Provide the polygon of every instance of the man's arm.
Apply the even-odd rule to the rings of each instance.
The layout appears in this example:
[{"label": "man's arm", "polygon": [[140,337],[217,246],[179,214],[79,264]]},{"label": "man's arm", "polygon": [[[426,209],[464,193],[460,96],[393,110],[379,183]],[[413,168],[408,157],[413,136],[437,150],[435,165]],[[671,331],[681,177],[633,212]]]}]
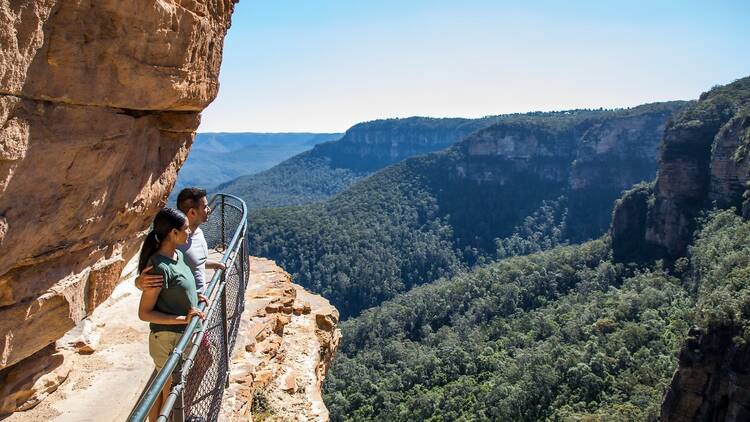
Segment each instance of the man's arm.
[{"label": "man's arm", "polygon": [[163,288],[163,276],[159,274],[148,274],[153,269],[152,265],[145,268],[138,276],[135,281],[135,285],[139,290],[143,291],[147,289]]},{"label": "man's arm", "polygon": [[226,269],[226,265],[225,264],[218,261],[211,260],[207,260],[205,266],[206,264],[206,268],[213,269],[220,269],[224,270]]}]

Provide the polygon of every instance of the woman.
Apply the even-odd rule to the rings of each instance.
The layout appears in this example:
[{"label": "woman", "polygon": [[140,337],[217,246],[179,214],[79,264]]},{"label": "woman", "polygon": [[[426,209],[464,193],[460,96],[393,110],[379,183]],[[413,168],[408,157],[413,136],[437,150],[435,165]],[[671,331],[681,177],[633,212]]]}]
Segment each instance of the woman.
[{"label": "woman", "polygon": [[[152,230],[145,239],[139,259],[139,273],[151,265],[153,274],[163,275],[163,287],[144,289],[141,298],[138,313],[139,318],[150,323],[149,352],[155,364],[157,371],[161,370],[192,317],[196,316],[203,320],[205,315],[197,309],[199,300],[204,301],[205,297],[196,293],[196,286],[192,271],[185,262],[182,252],[176,247],[186,243],[190,233],[187,217],[180,211],[170,208],[163,208],[155,217]],[[149,413],[149,419],[155,421],[171,387],[171,379],[165,386]]]}]

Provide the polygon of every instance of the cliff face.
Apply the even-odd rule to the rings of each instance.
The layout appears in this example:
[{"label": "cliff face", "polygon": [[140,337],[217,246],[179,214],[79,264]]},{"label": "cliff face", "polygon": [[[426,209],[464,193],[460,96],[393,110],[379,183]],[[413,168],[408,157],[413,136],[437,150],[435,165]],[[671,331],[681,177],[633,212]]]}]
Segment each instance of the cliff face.
[{"label": "cliff face", "polygon": [[164,202],[185,159],[199,121],[199,113],[215,97],[224,36],[229,26],[234,3],[230,0],[212,0],[204,2],[125,0],[83,1],[61,0],[11,0],[0,5],[0,236],[0,368],[8,367],[55,341],[111,295],[126,261],[138,251],[141,233]]},{"label": "cliff face", "polygon": [[291,283],[291,277],[271,260],[258,258],[250,258],[251,281],[245,296],[245,310],[231,362],[230,384],[224,394],[221,419],[226,421],[271,420],[328,421],[328,411],[322,399],[322,384],[335,355],[341,338],[341,331],[337,328],[339,313],[326,299],[308,292],[298,285]]},{"label": "cliff face", "polygon": [[324,156],[329,158],[333,167],[351,169],[357,171],[371,172],[410,157],[443,149],[459,141],[471,133],[488,126],[499,119],[490,117],[478,119],[409,117],[411,118],[379,120],[357,124],[348,130],[340,140],[316,146],[312,152],[313,156]]},{"label": "cliff face", "polygon": [[[750,102],[750,78],[744,78],[726,86],[715,89],[702,95],[698,102],[680,113],[666,128],[663,141],[658,174],[650,201],[646,204],[647,196],[625,198],[615,210],[614,223],[612,227],[615,257],[649,259],[663,257],[674,259],[684,255],[695,227],[695,217],[714,202],[720,207],[741,206],[743,202],[743,192],[749,176],[750,165],[746,153],[750,139],[747,107]],[[647,220],[645,227],[637,225],[629,226],[627,222]],[[640,215],[629,215],[635,211]],[[632,201],[641,201],[637,205]]]},{"label": "cliff face", "polygon": [[[748,209],[746,188],[750,175],[750,165],[747,154],[750,138],[748,112],[750,104],[750,78],[745,78],[702,94],[698,102],[685,109],[666,128],[662,145],[659,170],[655,183],[641,185],[629,191],[616,204],[611,230],[614,260],[625,262],[638,261],[649,262],[663,258],[672,261],[686,255],[696,226],[696,216],[715,205],[720,208]],[[664,395],[661,419],[667,421],[737,421],[750,419],[748,393],[750,386],[750,354],[747,345],[735,342],[742,334],[741,329],[726,321],[715,326],[692,329],[680,352],[679,365]]]},{"label": "cliff face", "polygon": [[750,420],[750,376],[750,348],[747,344],[740,346],[736,345],[731,338],[740,333],[732,330],[713,330],[709,332],[694,328],[680,351],[679,366],[673,377],[671,384],[666,390],[662,405],[662,422],[716,421],[737,422]]},{"label": "cliff face", "polygon": [[[607,230],[611,221],[611,204],[624,190],[641,181],[652,179],[656,172],[659,146],[667,122],[674,113],[684,107],[685,103],[675,102],[640,106],[633,109],[609,112],[574,111],[512,124],[500,123],[478,132],[459,144],[459,159],[454,171],[459,179],[473,182],[477,189],[488,189],[492,186],[500,186],[516,208],[527,204],[535,204],[563,195],[568,198],[567,232],[565,236],[577,242],[595,236]],[[533,210],[526,210],[519,215],[527,215]]]}]

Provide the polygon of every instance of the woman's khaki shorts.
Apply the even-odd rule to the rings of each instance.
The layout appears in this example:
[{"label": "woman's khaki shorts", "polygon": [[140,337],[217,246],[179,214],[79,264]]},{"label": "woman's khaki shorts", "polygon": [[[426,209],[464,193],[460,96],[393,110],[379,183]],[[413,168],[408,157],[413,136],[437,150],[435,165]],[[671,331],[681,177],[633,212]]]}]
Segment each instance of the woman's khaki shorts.
[{"label": "woman's khaki shorts", "polygon": [[173,350],[178,341],[182,335],[182,333],[167,331],[160,331],[156,332],[151,332],[149,336],[149,353],[155,364],[157,371],[161,369],[165,364],[170,354]]}]

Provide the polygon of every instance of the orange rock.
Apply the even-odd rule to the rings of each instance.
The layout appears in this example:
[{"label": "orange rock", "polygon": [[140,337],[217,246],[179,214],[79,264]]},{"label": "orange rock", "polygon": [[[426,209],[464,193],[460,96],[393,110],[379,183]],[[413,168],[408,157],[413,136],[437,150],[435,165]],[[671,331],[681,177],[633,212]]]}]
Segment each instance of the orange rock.
[{"label": "orange rock", "polygon": [[58,351],[51,345],[38,352],[7,371],[0,379],[0,416],[32,408],[57,389],[67,378],[72,366],[67,354],[72,352]]},{"label": "orange rock", "polygon": [[296,371],[291,371],[281,380],[281,389],[291,394],[297,391],[298,387],[297,379],[299,375]]},{"label": "orange rock", "polygon": [[282,308],[281,304],[277,303],[270,303],[265,307],[265,311],[268,313],[276,313],[281,312]]},{"label": "orange rock", "polygon": [[274,329],[274,333],[280,336],[283,336],[284,330],[284,326],[290,323],[292,318],[288,315],[282,314],[277,314]]},{"label": "orange rock", "polygon": [[125,263],[138,252],[143,234],[173,188],[179,168],[186,158],[203,110],[216,96],[223,44],[233,9],[233,0],[144,2],[136,0],[112,1],[25,1],[0,3],[0,78],[3,94],[0,99],[0,237],[0,369],[16,364],[60,338],[110,296]]},{"label": "orange rock", "polygon": [[266,385],[273,377],[273,372],[270,370],[263,370],[256,372],[256,373],[253,379],[253,384],[261,387]]}]

